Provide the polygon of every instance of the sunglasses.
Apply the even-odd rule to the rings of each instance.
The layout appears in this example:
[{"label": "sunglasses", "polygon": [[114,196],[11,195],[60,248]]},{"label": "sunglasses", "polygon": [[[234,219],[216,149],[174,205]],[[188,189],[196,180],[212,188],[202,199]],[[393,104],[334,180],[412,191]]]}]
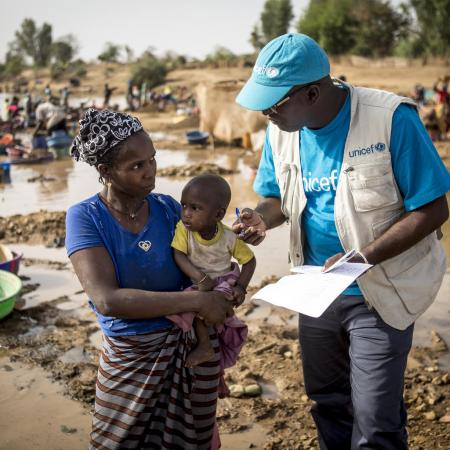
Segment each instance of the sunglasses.
[{"label": "sunglasses", "polygon": [[299,86],[295,88],[287,94],[287,96],[281,99],[281,100],[271,107],[266,110],[270,113],[277,114],[280,107],[288,102],[292,97],[303,89],[307,87],[309,87],[314,84],[319,84],[317,83],[312,83],[300,86]]}]

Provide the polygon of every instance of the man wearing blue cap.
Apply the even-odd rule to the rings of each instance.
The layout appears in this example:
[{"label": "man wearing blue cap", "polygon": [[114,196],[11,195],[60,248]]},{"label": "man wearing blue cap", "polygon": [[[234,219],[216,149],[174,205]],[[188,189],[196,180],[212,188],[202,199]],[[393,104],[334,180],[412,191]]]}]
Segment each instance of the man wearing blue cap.
[{"label": "man wearing blue cap", "polygon": [[245,231],[245,241],[257,246],[264,238],[266,230],[280,225],[287,220],[290,225],[290,259],[293,265],[310,264],[328,267],[347,250],[357,249],[356,256],[350,261],[370,263],[374,266],[338,297],[320,318],[300,315],[300,339],[306,393],[315,402],[311,412],[317,426],[321,450],[366,449],[407,449],[406,412],[403,400],[404,371],[411,346],[414,322],[435,299],[447,267],[445,254],[440,243],[440,227],[449,216],[445,194],[450,188],[450,177],[422,124],[412,100],[385,91],[356,87],[331,78],[328,56],[315,41],[303,34],[286,34],[271,41],[260,52],[251,77],[235,100],[246,108],[263,112],[269,120],[265,144],[253,189],[262,197],[256,208],[243,210],[240,222],[233,225],[236,232]]}]

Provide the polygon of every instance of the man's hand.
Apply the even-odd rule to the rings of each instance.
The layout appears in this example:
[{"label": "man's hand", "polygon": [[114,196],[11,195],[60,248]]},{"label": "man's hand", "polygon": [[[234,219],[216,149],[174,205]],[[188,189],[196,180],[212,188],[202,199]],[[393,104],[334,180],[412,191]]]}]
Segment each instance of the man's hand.
[{"label": "man's hand", "polygon": [[[323,272],[333,265],[337,261],[344,256],[344,253],[340,252],[332,256],[326,260],[324,265],[322,268],[322,272]],[[346,262],[355,263],[365,263],[364,259],[359,254],[355,254],[351,259]]]},{"label": "man's hand", "polygon": [[254,210],[248,208],[244,208],[241,213],[239,219],[232,224],[232,229],[238,236],[241,239],[245,242],[252,245],[258,245],[265,239],[267,227],[260,214]]}]

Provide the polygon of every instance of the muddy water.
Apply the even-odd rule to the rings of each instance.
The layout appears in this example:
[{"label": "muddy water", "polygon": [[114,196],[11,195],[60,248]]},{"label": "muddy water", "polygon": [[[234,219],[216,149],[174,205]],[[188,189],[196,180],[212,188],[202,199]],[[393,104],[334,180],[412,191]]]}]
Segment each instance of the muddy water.
[{"label": "muddy water", "polygon": [[46,450],[79,450],[85,448],[90,430],[90,412],[78,402],[68,399],[62,395],[62,387],[46,378],[46,374],[41,368],[29,367],[16,363],[10,362],[9,358],[4,357],[0,359],[0,376],[2,388],[0,390],[0,450],[19,450],[23,449]]},{"label": "muddy water", "polygon": [[[84,448],[88,438],[90,419],[88,414],[78,403],[62,397],[58,385],[47,380],[42,370],[26,368],[3,358],[0,362],[0,385],[7,387],[0,390],[0,450],[18,450],[23,448],[48,449],[72,449]],[[12,171],[12,184],[0,186],[0,215],[24,214],[42,209],[55,210],[65,210],[72,204],[94,194],[99,188],[95,170],[84,164],[75,164],[69,159],[44,165],[30,166],[13,166]],[[39,289],[25,295],[25,308],[66,295],[67,299],[58,305],[60,309],[77,311],[85,319],[94,320],[92,313],[80,307],[86,300],[84,294],[79,294],[80,286],[69,265],[56,267],[46,261],[68,262],[63,249],[49,249],[42,246],[13,245],[13,250],[23,252],[27,258],[35,259],[32,265],[22,267],[21,274],[31,278],[25,283],[40,283]],[[208,161],[217,163],[228,168],[241,170],[239,174],[226,177],[232,187],[233,197],[225,221],[230,224],[234,219],[233,212],[236,206],[254,205],[257,199],[251,188],[254,174],[240,159],[236,154],[216,155],[203,150],[182,151],[158,150],[158,167]],[[287,226],[270,232],[264,244],[255,249],[258,265],[252,284],[258,284],[267,274],[281,276],[288,273],[287,250]],[[448,273],[436,302],[416,323],[415,344],[424,345],[429,343],[430,330],[435,329],[450,345],[450,330],[448,326],[448,315],[450,292],[450,275]],[[257,425],[243,433],[223,434],[223,449],[250,448],[261,448],[266,438],[264,429]],[[247,318],[252,332],[257,332],[262,320],[277,325],[294,326],[297,320],[295,313],[287,319],[262,302]],[[156,191],[170,194],[179,199],[182,187],[187,182],[185,178],[161,178],[157,180]],[[67,361],[77,361],[84,357],[80,348],[75,347],[64,355]],[[444,225],[444,244],[450,257],[450,221]],[[274,398],[278,395],[275,387],[269,383],[263,386],[265,397]],[[41,183],[28,183],[27,178],[43,175],[55,180]],[[101,333],[93,333],[90,341],[99,347],[101,342]],[[450,361],[442,361],[446,368],[450,367]],[[30,332],[40,333],[40,330],[31,328]],[[23,423],[18,434],[17,423]]]},{"label": "muddy water", "polygon": [[[0,450],[22,450],[26,449],[41,450],[78,450],[87,448],[91,424],[90,411],[79,403],[62,395],[62,387],[57,383],[51,382],[41,368],[27,366],[17,363],[13,363],[6,357],[0,357],[0,378],[3,387],[0,391]],[[250,448],[261,449],[266,439],[266,433],[263,427],[256,424],[249,429],[239,433],[229,434],[225,433],[221,434],[222,449],[229,450]]]}]

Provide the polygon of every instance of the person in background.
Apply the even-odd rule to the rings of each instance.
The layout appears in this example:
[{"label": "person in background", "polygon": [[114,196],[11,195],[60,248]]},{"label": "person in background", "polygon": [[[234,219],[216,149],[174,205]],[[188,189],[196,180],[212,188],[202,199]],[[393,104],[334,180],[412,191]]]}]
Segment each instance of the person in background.
[{"label": "person in background", "polygon": [[63,106],[64,110],[67,112],[69,108],[69,100],[70,92],[68,87],[66,86],[64,86],[61,90],[61,106]]},{"label": "person in background", "polygon": [[108,83],[105,83],[104,88],[104,97],[103,108],[107,108],[109,105],[110,99],[112,95],[112,93],[118,88],[116,87],[109,87]]},{"label": "person in background", "polygon": [[117,450],[128,448],[140,448],[202,450],[217,449],[219,444],[216,421],[216,408],[220,371],[217,333],[211,325],[208,329],[215,356],[207,363],[191,368],[186,367],[186,357],[193,345],[191,333],[185,332],[164,316],[189,312],[197,313],[212,325],[221,324],[233,311],[231,299],[221,292],[182,291],[188,282],[175,263],[171,246],[176,224],[180,218],[180,206],[171,196],[154,193],[156,170],[156,151],[150,138],[136,117],[112,111],[89,109],[80,122],[80,130],[72,146],[72,156],[96,168],[102,184],[100,192],[70,207],[66,219],[66,247],[70,260],[96,314],[104,336],[98,371],[91,438],[89,448]]},{"label": "person in background", "polygon": [[41,130],[46,130],[49,137],[53,131],[60,130],[67,132],[66,123],[66,114],[64,110],[60,105],[59,99],[56,97],[51,97],[46,101],[39,104],[36,109],[36,126],[33,132],[33,136],[37,136]]},{"label": "person in background", "polygon": [[254,186],[261,199],[255,209],[244,209],[240,221],[233,226],[236,233],[245,233],[244,241],[256,245],[263,241],[266,231],[288,221],[290,225],[289,257],[293,265],[311,264],[328,268],[346,252],[355,248],[356,254],[350,261],[374,266],[341,294],[319,318],[300,315],[299,330],[305,390],[314,403],[311,411],[318,431],[320,449],[325,450],[375,449],[392,450],[407,450],[406,411],[403,399],[404,373],[412,341],[414,322],[435,299],[447,268],[445,253],[440,242],[440,227],[450,216],[445,194],[450,188],[450,178],[419,117],[415,104],[411,99],[380,90],[357,87],[331,78],[329,60],[324,50],[312,39],[304,34],[290,33],[272,40],[261,50],[250,78],[235,100],[246,108],[262,112],[269,120],[265,144]]}]

